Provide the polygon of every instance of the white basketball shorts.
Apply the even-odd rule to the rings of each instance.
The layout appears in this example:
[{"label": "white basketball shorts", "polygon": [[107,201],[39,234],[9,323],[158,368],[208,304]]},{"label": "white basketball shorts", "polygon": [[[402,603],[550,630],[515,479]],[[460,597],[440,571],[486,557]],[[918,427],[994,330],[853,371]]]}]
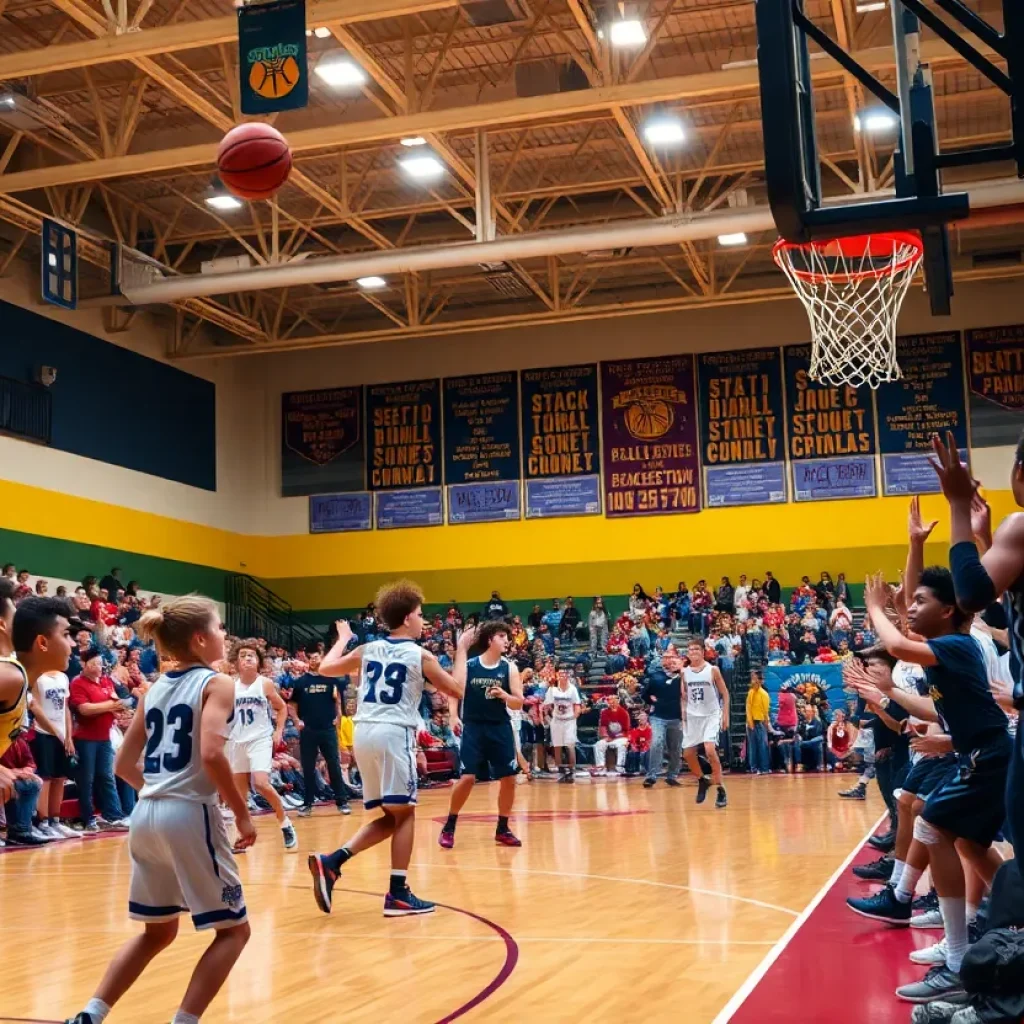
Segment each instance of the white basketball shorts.
[{"label": "white basketball shorts", "polygon": [[721,724],[721,715],[708,715],[700,716],[689,713],[683,725],[683,750],[708,743],[717,745]]},{"label": "white basketball shorts", "polygon": [[416,733],[414,728],[401,725],[381,722],[357,722],[355,726],[354,751],[362,781],[363,801],[367,810],[382,806],[417,804]]},{"label": "white basketball shorts", "polygon": [[272,736],[264,736],[250,740],[232,741],[230,745],[230,759],[232,770],[235,774],[247,774],[259,772],[268,773],[272,770],[273,750]]},{"label": "white basketball shorts", "polygon": [[575,717],[566,719],[552,718],[550,723],[551,737],[551,746],[556,747],[566,747],[575,746],[577,739],[577,723]]}]

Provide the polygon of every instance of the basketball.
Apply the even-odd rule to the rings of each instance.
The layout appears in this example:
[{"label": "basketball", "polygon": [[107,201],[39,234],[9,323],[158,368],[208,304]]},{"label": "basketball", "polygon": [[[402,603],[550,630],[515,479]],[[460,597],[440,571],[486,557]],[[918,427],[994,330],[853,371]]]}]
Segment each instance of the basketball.
[{"label": "basketball", "polygon": [[625,424],[631,435],[639,440],[654,440],[664,435],[672,425],[674,418],[674,413],[668,404],[660,400],[646,400],[630,405],[625,416]]},{"label": "basketball", "polygon": [[217,155],[218,173],[225,188],[238,198],[250,200],[268,199],[278,191],[288,178],[292,165],[291,151],[285,138],[272,126],[259,122],[242,123],[229,131],[220,144]]}]

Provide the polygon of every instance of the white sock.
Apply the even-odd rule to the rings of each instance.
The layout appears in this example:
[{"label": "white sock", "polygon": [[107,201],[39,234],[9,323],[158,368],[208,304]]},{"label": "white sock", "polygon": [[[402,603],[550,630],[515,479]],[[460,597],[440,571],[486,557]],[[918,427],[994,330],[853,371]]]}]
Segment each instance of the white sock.
[{"label": "white sock", "polygon": [[97,1024],[101,1024],[110,1013],[111,1007],[103,1001],[94,997],[84,1007],[83,1012],[89,1014]]},{"label": "white sock", "polygon": [[966,917],[968,924],[976,923],[978,912],[978,905],[967,902],[966,905]]},{"label": "white sock", "polygon": [[187,1013],[180,1009],[176,1013],[171,1023],[172,1024],[200,1024],[200,1017]]},{"label": "white sock", "polygon": [[942,914],[947,945],[946,964],[949,970],[959,974],[964,955],[969,947],[965,898],[939,897],[939,903]]},{"label": "white sock", "polygon": [[898,859],[894,859],[894,863],[893,870],[891,874],[889,882],[894,888],[898,886],[902,876],[903,871],[906,865],[904,861]]},{"label": "white sock", "polygon": [[286,813],[283,820],[280,824],[280,827],[283,829],[289,827],[291,824],[290,819]]},{"label": "white sock", "polygon": [[923,873],[923,869],[918,869],[907,863],[904,867],[895,894],[897,900],[901,903],[910,903],[913,899],[918,881]]}]

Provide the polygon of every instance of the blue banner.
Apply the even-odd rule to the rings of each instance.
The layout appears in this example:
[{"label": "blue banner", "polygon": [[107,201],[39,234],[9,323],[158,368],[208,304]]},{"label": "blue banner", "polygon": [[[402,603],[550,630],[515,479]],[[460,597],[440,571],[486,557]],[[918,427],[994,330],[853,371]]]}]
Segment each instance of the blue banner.
[{"label": "blue banner", "polygon": [[368,492],[309,496],[309,533],[324,533],[358,531],[366,531],[371,529],[371,496]]},{"label": "blue banner", "polygon": [[733,466],[705,466],[706,494],[706,506],[709,508],[786,502],[787,496],[786,467],[784,462],[759,464],[744,464]]},{"label": "blue banner", "polygon": [[771,697],[773,711],[777,706],[777,698],[782,686],[787,683],[798,689],[801,685],[812,684],[825,692],[830,707],[833,711],[837,708],[846,709],[847,699],[844,689],[841,663],[791,666],[767,665],[764,669],[763,684]]},{"label": "blue banner", "polygon": [[375,497],[376,523],[378,529],[431,526],[443,524],[442,489],[438,487],[391,492],[378,492]]},{"label": "blue banner", "polygon": [[705,502],[708,507],[786,502],[784,413],[780,350],[775,348],[703,353],[699,356],[698,369],[702,456],[705,473]]},{"label": "blue banner", "polygon": [[237,8],[238,26],[240,109],[243,114],[266,114],[305,107],[308,102],[308,68],[307,61],[305,0],[272,0],[272,2],[243,4]]},{"label": "blue banner", "polygon": [[438,486],[442,483],[441,450],[440,380],[435,379],[366,386],[366,414],[368,445],[368,486],[374,491],[385,491]]},{"label": "blue banner", "polygon": [[932,436],[937,433],[944,438],[947,431],[952,431],[958,448],[965,450],[968,444],[963,355],[959,331],[900,336],[896,340],[898,362],[903,375],[900,380],[881,385],[876,392],[880,450],[882,454],[884,492],[887,496],[939,492],[938,479],[929,463]]},{"label": "blue banner", "polygon": [[520,518],[519,481],[508,481],[494,484],[469,484],[455,485],[448,488],[449,509],[448,513],[449,523],[456,524],[516,520]]},{"label": "blue banner", "polygon": [[526,481],[526,518],[546,518],[562,516],[601,514],[600,477],[596,475]]},{"label": "blue banner", "polygon": [[365,486],[365,463],[362,430],[362,387],[352,387],[284,393],[281,398],[282,408],[281,437],[282,442],[281,491],[283,497],[343,491],[348,492],[362,491]]},{"label": "blue banner", "polygon": [[847,458],[812,460],[792,463],[795,501],[829,500],[833,499],[874,497],[877,493],[875,457],[852,456]]},{"label": "blue banner", "polygon": [[841,498],[872,497],[877,494],[876,465],[877,442],[872,405],[872,390],[866,386],[861,387],[821,385],[810,378],[810,346],[790,346],[784,350],[787,403],[786,410],[788,449],[793,469],[795,499],[799,501]]},{"label": "blue banner", "polygon": [[520,374],[525,478],[533,478],[585,476],[596,474],[598,470],[598,397],[596,365],[575,366],[524,370]]}]

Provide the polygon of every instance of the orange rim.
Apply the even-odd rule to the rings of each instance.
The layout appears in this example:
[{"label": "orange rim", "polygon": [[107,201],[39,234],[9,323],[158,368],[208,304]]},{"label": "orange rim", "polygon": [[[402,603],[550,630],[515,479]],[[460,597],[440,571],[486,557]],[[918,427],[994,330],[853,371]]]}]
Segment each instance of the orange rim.
[{"label": "orange rim", "polygon": [[[843,237],[807,243],[792,243],[780,238],[773,247],[773,257],[777,265],[786,270],[799,280],[812,284],[828,281],[843,282],[876,279],[915,267],[923,257],[924,247],[919,234],[907,231],[896,231]],[[889,260],[884,266],[826,273],[801,270],[794,266],[790,254],[797,252],[804,253],[817,252],[824,258],[868,259]],[[893,255],[908,247],[909,252],[895,260]]]}]

